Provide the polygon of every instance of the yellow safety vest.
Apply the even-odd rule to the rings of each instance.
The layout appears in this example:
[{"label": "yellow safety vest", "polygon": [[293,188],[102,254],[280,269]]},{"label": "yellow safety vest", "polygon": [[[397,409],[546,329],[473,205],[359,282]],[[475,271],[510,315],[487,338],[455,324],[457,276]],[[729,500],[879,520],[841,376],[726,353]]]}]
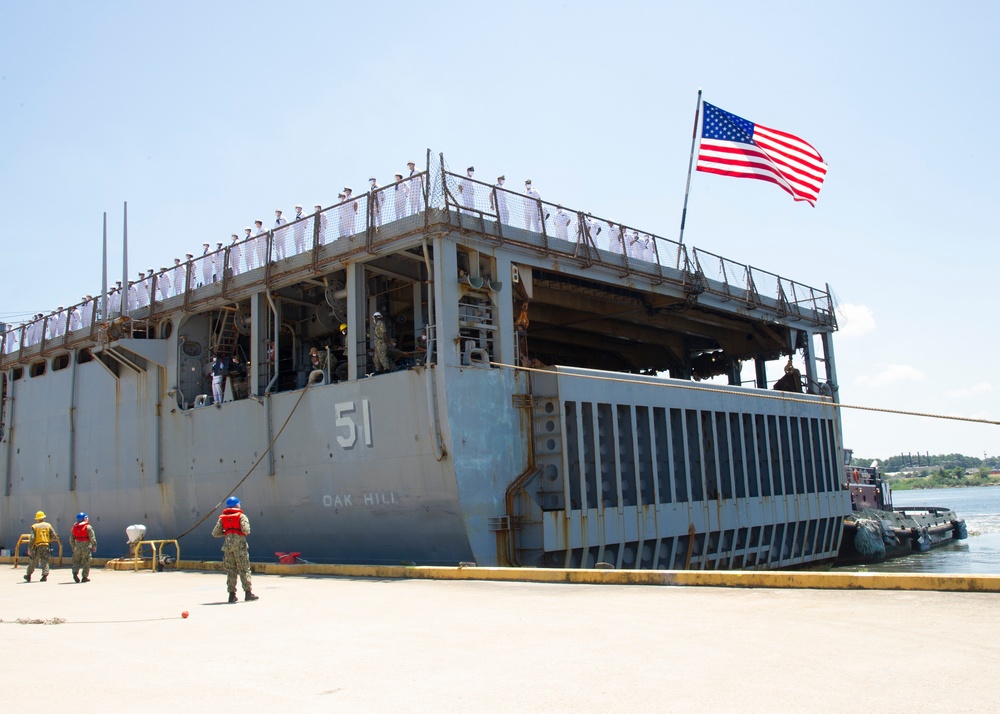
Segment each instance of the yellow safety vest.
[{"label": "yellow safety vest", "polygon": [[50,544],[50,534],[53,532],[51,526],[46,522],[39,522],[41,523],[36,523],[31,526],[34,532],[34,546],[46,546]]}]

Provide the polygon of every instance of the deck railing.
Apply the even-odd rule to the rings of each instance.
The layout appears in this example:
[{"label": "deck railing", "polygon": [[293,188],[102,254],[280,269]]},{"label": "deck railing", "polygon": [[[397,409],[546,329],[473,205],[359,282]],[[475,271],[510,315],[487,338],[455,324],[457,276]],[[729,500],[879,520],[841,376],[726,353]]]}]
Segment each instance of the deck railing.
[{"label": "deck railing", "polygon": [[428,151],[426,168],[410,177],[347,199],[284,225],[258,231],[157,272],[142,275],[127,285],[0,333],[0,367],[23,360],[27,353],[39,354],[90,341],[116,338],[132,327],[133,318],[150,322],[160,312],[176,309],[179,302],[187,310],[201,289],[213,286],[225,296],[241,274],[264,268],[263,282],[268,282],[282,260],[312,251],[314,269],[323,246],[329,258],[362,251],[374,252],[400,236],[382,227],[421,214],[426,228],[430,208],[442,209],[460,228],[471,228],[497,243],[506,242],[572,258],[586,265],[604,265],[618,270],[621,278],[631,274],[651,279],[655,283],[676,282],[692,293],[706,292],[822,327],[837,326],[829,289],[822,290],[617,222],[547,201],[535,195],[485,183],[448,171],[443,158],[434,166]]}]

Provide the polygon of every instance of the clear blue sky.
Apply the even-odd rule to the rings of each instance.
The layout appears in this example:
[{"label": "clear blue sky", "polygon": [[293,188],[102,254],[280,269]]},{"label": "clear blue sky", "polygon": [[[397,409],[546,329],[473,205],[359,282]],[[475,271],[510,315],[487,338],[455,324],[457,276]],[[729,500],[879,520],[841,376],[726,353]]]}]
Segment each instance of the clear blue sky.
[{"label": "clear blue sky", "polygon": [[[996,317],[998,146],[991,123],[998,115],[1000,10],[988,3],[870,2],[810,3],[466,2],[187,2],[155,3],[5,2],[0,7],[0,191],[4,219],[0,319],[16,320],[100,290],[102,212],[108,211],[111,237],[120,237],[122,201],[129,201],[130,269],[156,268],[283,209],[333,203],[342,185],[363,189],[370,174],[386,181],[411,158],[421,163],[428,146],[458,168],[473,162],[484,179],[502,172],[516,185],[530,176],[543,197],[675,238],[679,225],[697,89],[706,100],[748,119],[798,134],[815,145],[831,167],[816,209],[798,203],[770,184],[702,174],[693,176],[686,243],[813,285],[830,284],[839,302],[841,327],[836,354],[844,403],[1000,420]],[[845,411],[845,443],[860,455],[883,456],[906,451],[1000,454],[1000,428]]]}]

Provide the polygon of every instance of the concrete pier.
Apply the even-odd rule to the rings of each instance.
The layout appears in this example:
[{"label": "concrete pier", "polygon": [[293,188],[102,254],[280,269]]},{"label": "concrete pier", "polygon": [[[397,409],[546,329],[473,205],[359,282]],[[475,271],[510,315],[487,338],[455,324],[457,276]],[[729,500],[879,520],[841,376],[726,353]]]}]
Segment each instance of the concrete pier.
[{"label": "concrete pier", "polygon": [[1000,633],[996,593],[736,588],[253,575],[257,602],[226,605],[225,575],[217,572],[130,572],[94,570],[91,583],[74,584],[68,568],[54,569],[46,583],[22,581],[23,568],[0,567],[0,637],[11,674],[0,698],[5,711],[16,711],[44,703],[45,709],[90,712],[138,709],[149,712],[214,711],[268,712],[302,705],[346,712],[856,711],[864,708],[990,712],[1000,710],[1000,689],[991,673],[1000,662]]}]

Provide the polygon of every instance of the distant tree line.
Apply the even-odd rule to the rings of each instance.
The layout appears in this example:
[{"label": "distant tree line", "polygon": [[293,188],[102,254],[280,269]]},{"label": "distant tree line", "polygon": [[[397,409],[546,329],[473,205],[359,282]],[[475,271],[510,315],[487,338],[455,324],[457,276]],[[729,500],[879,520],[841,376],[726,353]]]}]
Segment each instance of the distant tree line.
[{"label": "distant tree line", "polygon": [[953,454],[927,455],[914,456],[908,455],[896,455],[885,458],[881,457],[860,457],[852,458],[851,466],[869,466],[876,458],[879,462],[879,469],[882,473],[915,470],[937,474],[943,472],[957,473],[963,476],[969,470],[983,471],[987,474],[994,469],[1000,469],[1000,456],[981,458],[952,453]]}]

